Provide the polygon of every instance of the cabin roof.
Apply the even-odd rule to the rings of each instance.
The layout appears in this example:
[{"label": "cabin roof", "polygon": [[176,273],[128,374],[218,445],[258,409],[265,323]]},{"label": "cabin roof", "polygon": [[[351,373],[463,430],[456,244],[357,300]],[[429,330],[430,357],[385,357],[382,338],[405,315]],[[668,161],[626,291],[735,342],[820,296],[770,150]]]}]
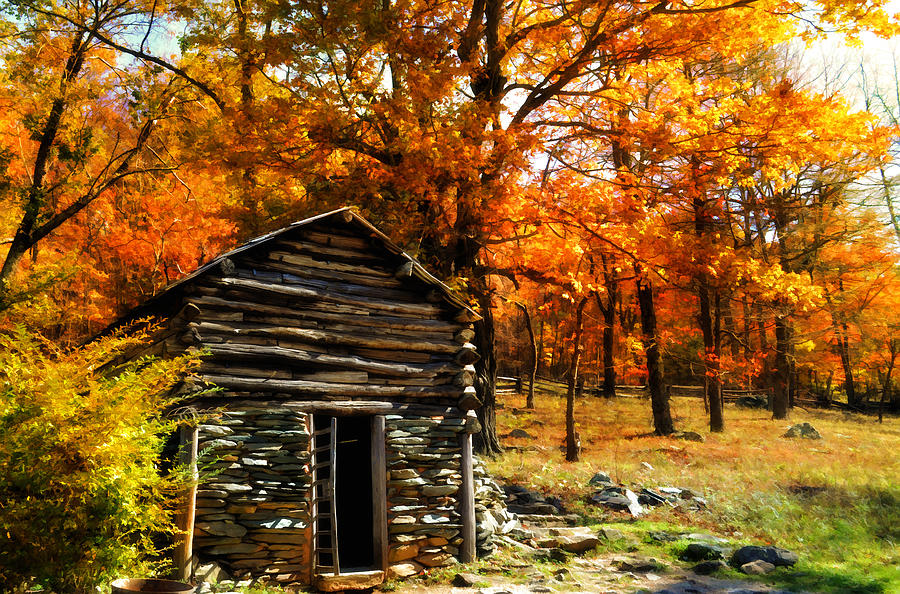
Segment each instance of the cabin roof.
[{"label": "cabin roof", "polygon": [[252,239],[241,245],[210,260],[191,273],[168,285],[156,295],[128,313],[110,326],[104,333],[118,327],[127,322],[153,313],[156,308],[162,306],[168,301],[179,294],[179,289],[214,268],[229,258],[255,248],[293,230],[339,216],[340,222],[358,228],[363,236],[371,238],[388,251],[412,263],[411,275],[440,291],[445,301],[468,312],[477,319],[481,319],[451,288],[430,273],[415,259],[351,207],[343,207],[338,209],[294,222],[287,226]]}]

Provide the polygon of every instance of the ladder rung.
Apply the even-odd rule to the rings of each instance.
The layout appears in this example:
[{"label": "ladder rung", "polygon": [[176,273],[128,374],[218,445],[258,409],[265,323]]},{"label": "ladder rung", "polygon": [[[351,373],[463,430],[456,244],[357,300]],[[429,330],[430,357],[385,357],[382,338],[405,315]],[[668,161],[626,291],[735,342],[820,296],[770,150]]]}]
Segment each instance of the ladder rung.
[{"label": "ladder rung", "polygon": [[331,427],[323,429],[315,430],[312,435],[323,435],[331,433]]},{"label": "ladder rung", "polygon": [[325,446],[320,446],[313,448],[312,452],[316,453],[326,451],[330,451],[332,446],[328,445],[323,445]]}]

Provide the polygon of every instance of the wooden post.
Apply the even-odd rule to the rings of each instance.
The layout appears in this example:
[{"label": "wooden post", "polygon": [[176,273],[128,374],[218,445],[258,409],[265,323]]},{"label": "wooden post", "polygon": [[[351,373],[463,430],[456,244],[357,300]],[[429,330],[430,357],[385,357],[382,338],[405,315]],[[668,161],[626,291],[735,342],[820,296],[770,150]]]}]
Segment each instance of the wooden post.
[{"label": "wooden post", "polygon": [[469,433],[465,433],[460,436],[461,446],[461,466],[462,482],[460,492],[460,514],[462,518],[462,537],[463,541],[460,547],[460,560],[465,563],[474,561],[476,557],[476,531],[474,489],[472,435]]},{"label": "wooden post", "polygon": [[193,569],[192,565],[193,557],[192,546],[195,517],[197,487],[199,476],[197,467],[198,451],[198,427],[182,425],[179,429],[179,435],[181,464],[186,466],[190,475],[190,482],[185,492],[182,509],[178,517],[178,526],[183,532],[183,536],[177,545],[175,551],[175,562],[179,580],[186,583],[191,583],[193,576]]},{"label": "wooden post", "polygon": [[372,434],[371,439],[372,465],[373,527],[375,562],[385,571],[388,565],[388,556],[387,499],[386,455],[385,450],[385,419],[383,415],[375,415],[372,419]]}]

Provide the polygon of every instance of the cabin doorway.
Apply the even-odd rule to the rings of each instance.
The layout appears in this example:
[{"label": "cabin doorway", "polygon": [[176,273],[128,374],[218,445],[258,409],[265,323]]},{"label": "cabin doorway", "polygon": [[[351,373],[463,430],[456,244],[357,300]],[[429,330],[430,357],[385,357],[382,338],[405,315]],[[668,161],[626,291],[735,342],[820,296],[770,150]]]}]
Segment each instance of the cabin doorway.
[{"label": "cabin doorway", "polygon": [[380,416],[336,416],[324,414],[314,414],[312,517],[315,574],[329,574],[334,575],[365,572],[383,568],[385,560],[382,550],[386,531],[384,433],[384,418]]}]

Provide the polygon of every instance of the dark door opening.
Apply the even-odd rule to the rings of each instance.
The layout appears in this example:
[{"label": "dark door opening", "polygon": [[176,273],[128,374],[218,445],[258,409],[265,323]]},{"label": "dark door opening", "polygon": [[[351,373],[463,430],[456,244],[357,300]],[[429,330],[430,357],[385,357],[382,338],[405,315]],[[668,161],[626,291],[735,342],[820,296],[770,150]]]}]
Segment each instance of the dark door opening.
[{"label": "dark door opening", "polygon": [[[320,510],[329,512],[333,509],[336,538],[319,539],[315,546],[329,550],[323,564],[334,565],[333,551],[337,551],[337,564],[341,573],[370,570],[375,567],[374,519],[372,490],[372,417],[362,416],[333,417],[325,415],[314,415],[314,425],[317,432],[333,426],[334,435],[328,435],[329,441],[317,439],[316,448],[327,448],[327,442],[331,444],[328,469],[322,468],[318,478],[330,478],[333,482],[333,501],[324,501],[318,505]],[[322,535],[330,530],[324,524],[318,527]],[[325,492],[321,489],[316,495]]]}]

